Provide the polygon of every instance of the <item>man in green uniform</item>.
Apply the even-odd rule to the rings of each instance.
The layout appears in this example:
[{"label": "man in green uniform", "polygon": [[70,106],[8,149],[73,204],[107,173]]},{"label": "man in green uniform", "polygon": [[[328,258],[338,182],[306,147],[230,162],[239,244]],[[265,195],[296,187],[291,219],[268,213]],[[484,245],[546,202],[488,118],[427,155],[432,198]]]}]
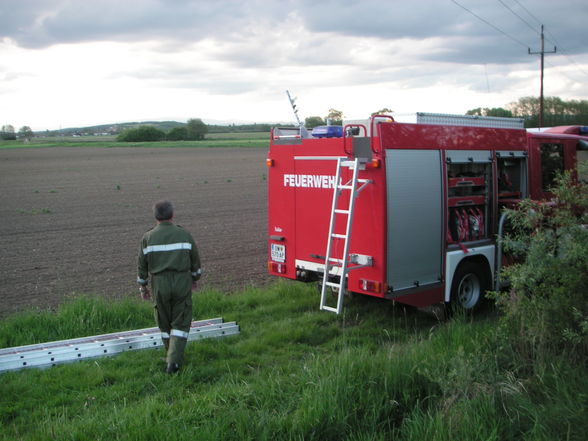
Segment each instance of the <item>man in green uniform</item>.
[{"label": "man in green uniform", "polygon": [[173,215],[173,207],[170,201],[159,201],[153,205],[153,211],[157,224],[154,228],[145,233],[142,239],[138,256],[138,281],[142,298],[146,300],[152,298],[148,286],[148,278],[150,274],[155,303],[155,316],[166,351],[167,373],[176,373],[181,366],[192,319],[192,289],[196,289],[196,282],[201,276],[200,260],[196,245],[190,233],[181,227],[172,223]]}]

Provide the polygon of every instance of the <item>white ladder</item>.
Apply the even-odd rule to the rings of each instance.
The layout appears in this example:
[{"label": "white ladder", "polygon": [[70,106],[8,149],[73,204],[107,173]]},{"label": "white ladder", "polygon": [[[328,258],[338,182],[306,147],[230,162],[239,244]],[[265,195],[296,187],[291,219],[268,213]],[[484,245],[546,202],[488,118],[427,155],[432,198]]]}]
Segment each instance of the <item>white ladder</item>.
[{"label": "white ladder", "polygon": [[[27,368],[46,368],[60,364],[113,355],[127,351],[162,347],[161,331],[157,328],[148,328],[94,336],[0,349],[0,373]],[[210,319],[192,322],[188,337],[188,341],[210,338],[219,338],[231,335],[239,334],[239,326],[234,322],[224,322],[223,318]]]},{"label": "white ladder", "polygon": [[[343,307],[343,300],[346,289],[347,275],[350,270],[372,265],[372,257],[355,254],[349,254],[349,246],[351,237],[355,199],[364,188],[373,181],[366,179],[358,179],[358,172],[360,168],[360,158],[351,159],[339,157],[337,161],[337,168],[334,188],[325,262],[324,273],[321,292],[320,309],[341,314]],[[344,234],[334,234],[337,216],[347,216]],[[339,209],[339,199],[344,190],[349,192],[349,205],[347,209]],[[343,251],[342,258],[333,257],[333,243],[337,241],[343,241]],[[341,171],[344,167],[353,170],[352,178],[346,184],[341,184]],[[326,304],[328,288],[337,293],[336,297],[337,307],[331,307]],[[333,282],[328,279],[333,274],[339,274],[339,282]],[[331,272],[334,267],[335,271]]]}]

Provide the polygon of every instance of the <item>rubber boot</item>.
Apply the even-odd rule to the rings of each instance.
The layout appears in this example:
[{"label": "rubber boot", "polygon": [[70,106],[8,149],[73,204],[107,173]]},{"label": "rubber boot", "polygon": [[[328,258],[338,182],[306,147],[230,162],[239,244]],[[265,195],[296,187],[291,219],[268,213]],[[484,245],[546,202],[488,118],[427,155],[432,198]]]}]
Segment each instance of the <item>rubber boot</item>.
[{"label": "rubber boot", "polygon": [[169,348],[167,354],[167,364],[166,373],[174,373],[178,371],[183,361],[184,355],[184,351],[187,343],[187,339],[182,337],[171,336],[169,343]]},{"label": "rubber boot", "polygon": [[167,354],[169,350],[169,343],[170,339],[168,338],[162,338],[162,340],[164,348],[164,354],[165,356],[161,358],[162,361],[167,362]]}]

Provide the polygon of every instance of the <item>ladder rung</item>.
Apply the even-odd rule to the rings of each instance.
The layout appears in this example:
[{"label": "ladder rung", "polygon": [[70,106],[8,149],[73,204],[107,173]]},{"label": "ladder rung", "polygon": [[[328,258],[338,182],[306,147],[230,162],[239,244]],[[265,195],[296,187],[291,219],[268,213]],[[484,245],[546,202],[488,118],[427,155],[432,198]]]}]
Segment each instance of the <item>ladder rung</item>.
[{"label": "ladder rung", "polygon": [[[342,311],[342,302],[345,291],[346,277],[349,270],[347,264],[351,263],[351,255],[344,255],[342,259],[329,257],[332,243],[334,239],[340,239],[344,240],[345,254],[347,253],[351,232],[350,222],[354,208],[354,202],[358,194],[371,180],[363,179],[358,179],[358,170],[362,170],[366,167],[359,163],[359,159],[351,160],[339,158],[338,160],[337,177],[340,177],[341,169],[345,167],[353,171],[353,177],[344,184],[341,181],[336,183],[333,195],[333,203],[331,211],[331,220],[328,239],[327,254],[325,261],[324,277],[322,287],[320,309],[340,314]],[[342,214],[348,216],[347,220],[348,224],[345,234],[333,233],[336,221],[336,214]],[[337,295],[337,308],[326,306],[326,290],[327,286],[338,290]],[[340,196],[341,197],[342,190],[350,190],[348,209],[342,209],[336,208]],[[330,268],[340,268],[342,273],[340,277],[339,283],[331,282],[327,278],[332,273]],[[358,187],[357,183],[362,184]]]},{"label": "ladder rung", "polygon": [[[57,341],[17,347],[0,349],[0,372],[36,367],[41,368],[49,367],[59,364],[99,357],[114,355],[127,351],[161,347],[163,345],[159,328],[144,329]],[[192,322],[187,341],[199,340],[205,338],[217,338],[239,333],[239,326],[234,322],[224,323],[222,318]]]}]

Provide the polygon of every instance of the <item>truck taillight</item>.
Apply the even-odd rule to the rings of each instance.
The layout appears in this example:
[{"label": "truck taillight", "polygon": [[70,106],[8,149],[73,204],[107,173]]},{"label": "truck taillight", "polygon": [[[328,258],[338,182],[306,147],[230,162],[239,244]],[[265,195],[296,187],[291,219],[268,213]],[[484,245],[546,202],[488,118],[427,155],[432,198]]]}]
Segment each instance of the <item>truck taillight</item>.
[{"label": "truck taillight", "polygon": [[268,167],[272,167],[274,164],[274,160],[270,158],[266,158],[266,166]]},{"label": "truck taillight", "polygon": [[359,285],[362,290],[375,293],[381,293],[382,283],[378,281],[369,280],[365,279],[360,279],[359,281]]},{"label": "truck taillight", "polygon": [[371,168],[379,168],[380,166],[380,159],[374,158],[368,163]]},{"label": "truck taillight", "polygon": [[277,262],[269,261],[268,264],[268,268],[270,272],[273,272],[281,274],[285,274],[286,272],[286,264]]}]

